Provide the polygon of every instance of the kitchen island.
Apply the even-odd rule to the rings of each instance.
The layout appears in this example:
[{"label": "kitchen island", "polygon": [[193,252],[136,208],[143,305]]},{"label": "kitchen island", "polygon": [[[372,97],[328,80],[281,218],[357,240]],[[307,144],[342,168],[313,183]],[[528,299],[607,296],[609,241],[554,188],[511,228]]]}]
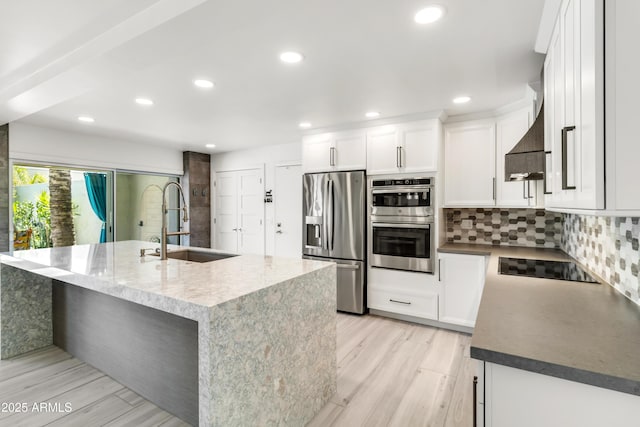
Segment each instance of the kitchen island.
[{"label": "kitchen island", "polygon": [[16,252],[12,256],[0,255],[0,357],[4,359],[52,344],[58,345],[193,425],[245,425],[264,424],[303,425],[315,415],[336,391],[336,264],[298,259],[244,255],[203,263],[172,259],[162,261],[154,255],[140,256],[140,250],[152,246],[147,242],[128,241]]}]

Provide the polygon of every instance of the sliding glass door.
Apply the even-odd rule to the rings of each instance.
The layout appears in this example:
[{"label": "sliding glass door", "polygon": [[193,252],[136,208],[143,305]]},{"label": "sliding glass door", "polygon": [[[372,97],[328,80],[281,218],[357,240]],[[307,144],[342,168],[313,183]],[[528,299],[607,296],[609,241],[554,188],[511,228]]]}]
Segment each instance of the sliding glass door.
[{"label": "sliding glass door", "polygon": [[[170,181],[178,182],[178,176],[157,175],[142,173],[123,172],[117,171],[116,176],[116,206],[115,215],[116,231],[115,240],[119,241],[126,240],[139,240],[153,242],[160,242],[162,223],[162,193],[165,185]],[[169,209],[167,216],[168,231],[178,231],[180,226],[179,211]],[[167,189],[167,205],[170,209],[179,207],[179,195],[174,185]],[[174,244],[180,244],[178,236],[170,236],[168,242]]]},{"label": "sliding glass door", "polygon": [[15,162],[13,166],[12,206],[13,250],[19,250],[104,242],[113,240],[113,194],[112,189],[113,173],[109,171],[45,165],[26,164]]}]

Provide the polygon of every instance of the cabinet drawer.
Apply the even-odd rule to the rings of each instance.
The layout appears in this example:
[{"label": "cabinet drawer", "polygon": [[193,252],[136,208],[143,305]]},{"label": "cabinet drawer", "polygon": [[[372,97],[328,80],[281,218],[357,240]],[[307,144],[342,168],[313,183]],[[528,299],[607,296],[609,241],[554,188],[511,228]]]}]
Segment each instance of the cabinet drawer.
[{"label": "cabinet drawer", "polygon": [[424,318],[427,319],[437,320],[438,316],[438,295],[434,293],[416,294],[411,294],[399,292],[394,292],[375,289],[369,289],[368,294],[368,307],[374,309]]}]

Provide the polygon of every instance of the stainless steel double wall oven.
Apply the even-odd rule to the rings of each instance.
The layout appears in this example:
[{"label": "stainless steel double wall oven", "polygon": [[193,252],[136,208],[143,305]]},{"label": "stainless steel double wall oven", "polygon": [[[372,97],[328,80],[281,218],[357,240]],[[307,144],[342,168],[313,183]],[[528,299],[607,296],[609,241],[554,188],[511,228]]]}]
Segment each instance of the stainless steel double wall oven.
[{"label": "stainless steel double wall oven", "polygon": [[434,188],[434,178],[415,177],[410,178],[372,179],[370,183],[370,202],[371,206],[368,241],[369,251],[370,266],[421,272],[433,273],[434,261],[434,212],[433,208]]}]

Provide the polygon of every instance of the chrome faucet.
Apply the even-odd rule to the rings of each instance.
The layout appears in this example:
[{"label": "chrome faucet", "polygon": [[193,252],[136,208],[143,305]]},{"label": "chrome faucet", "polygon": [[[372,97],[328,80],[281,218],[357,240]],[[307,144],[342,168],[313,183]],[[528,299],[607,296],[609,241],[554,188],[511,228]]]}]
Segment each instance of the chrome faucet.
[{"label": "chrome faucet", "polygon": [[[160,260],[167,260],[167,236],[188,235],[191,233],[187,231],[167,232],[167,214],[169,210],[183,210],[183,221],[187,223],[189,219],[186,201],[184,195],[184,191],[181,185],[174,181],[170,181],[163,187],[162,200],[162,220],[161,243],[161,249]],[[183,208],[167,208],[166,199],[166,194],[167,188],[171,185],[175,185],[179,191],[183,204]]]}]

